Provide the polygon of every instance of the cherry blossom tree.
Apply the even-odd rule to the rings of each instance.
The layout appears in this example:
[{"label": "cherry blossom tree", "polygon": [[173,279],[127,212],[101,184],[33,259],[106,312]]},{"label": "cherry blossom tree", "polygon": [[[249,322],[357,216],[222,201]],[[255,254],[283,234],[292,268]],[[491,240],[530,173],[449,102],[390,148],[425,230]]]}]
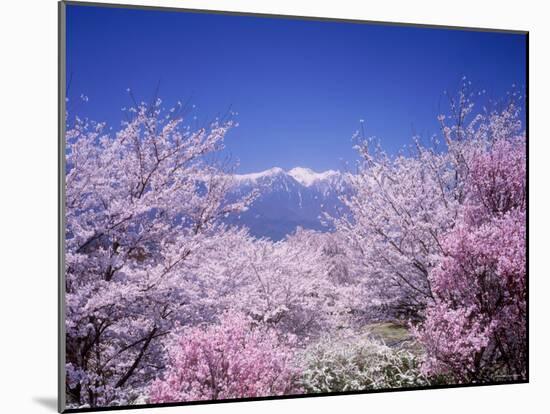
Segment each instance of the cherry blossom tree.
[{"label": "cherry blossom tree", "polygon": [[160,341],[172,328],[176,320],[185,323],[185,313],[179,310],[195,300],[198,288],[186,289],[193,284],[197,276],[187,262],[207,244],[232,238],[235,232],[220,225],[218,218],[229,212],[245,208],[245,202],[226,204],[225,196],[230,184],[230,177],[204,161],[206,156],[222,148],[224,135],[235,125],[231,120],[217,121],[207,127],[194,131],[184,126],[177,110],[164,115],[158,100],[152,105],[141,104],[129,111],[132,115],[115,135],[107,132],[105,125],[78,119],[66,132],[66,291],[66,362],[68,403],[71,407],[98,406],[130,403],[159,369]]},{"label": "cherry blossom tree", "polygon": [[360,270],[363,283],[369,286],[365,306],[372,309],[384,309],[386,313],[408,317],[420,311],[432,297],[431,287],[427,276],[429,271],[436,263],[441,253],[440,238],[447,228],[451,228],[458,211],[458,203],[449,188],[453,186],[453,167],[448,153],[441,153],[419,146],[414,157],[402,155],[392,158],[374,146],[374,140],[364,140],[358,146],[362,161],[357,174],[352,176],[353,195],[343,198],[352,216],[337,218],[337,227],[352,248],[354,263]]},{"label": "cherry blossom tree", "polygon": [[238,292],[233,305],[261,323],[272,326],[283,333],[291,333],[297,336],[300,342],[312,340],[322,332],[338,324],[338,301],[339,295],[329,277],[328,270],[322,254],[322,246],[315,242],[310,242],[310,231],[298,231],[295,235],[289,236],[286,240],[275,243],[264,239],[255,241],[241,250],[242,258],[245,262],[241,274],[246,276],[248,284]]},{"label": "cherry blossom tree", "polygon": [[431,375],[448,375],[453,381],[466,382],[525,379],[527,370],[526,303],[526,171],[525,135],[511,137],[495,134],[485,149],[480,151],[470,164],[471,169],[467,185],[470,189],[464,213],[454,229],[445,235],[442,243],[446,255],[430,274],[435,301],[428,309],[425,321],[417,333],[427,352],[424,371]]},{"label": "cherry blossom tree", "polygon": [[368,286],[361,277],[362,269],[357,264],[357,252],[353,250],[341,232],[321,232],[299,229],[289,238],[290,242],[306,246],[315,253],[315,261],[326,276],[324,287],[330,298],[329,306],[325,308],[327,321],[320,333],[330,332],[337,335],[352,334],[354,329],[361,329],[365,323],[372,322],[372,312],[365,312],[365,298],[369,297],[370,292]]},{"label": "cherry blossom tree", "polygon": [[466,83],[456,99],[451,101],[451,115],[439,117],[443,140],[434,139],[431,146],[424,146],[418,138],[408,154],[402,153],[393,157],[384,153],[374,139],[367,139],[362,132],[358,136],[357,148],[361,157],[357,173],[350,176],[353,192],[342,199],[352,214],[335,219],[336,225],[349,247],[355,272],[367,288],[363,306],[375,313],[381,310],[388,317],[421,320],[425,308],[435,300],[430,273],[447,254],[443,244],[444,238],[461,220],[465,204],[474,188],[469,185],[472,163],[488,144],[498,138],[516,137],[521,127],[519,108],[512,102],[502,110],[476,114]]}]

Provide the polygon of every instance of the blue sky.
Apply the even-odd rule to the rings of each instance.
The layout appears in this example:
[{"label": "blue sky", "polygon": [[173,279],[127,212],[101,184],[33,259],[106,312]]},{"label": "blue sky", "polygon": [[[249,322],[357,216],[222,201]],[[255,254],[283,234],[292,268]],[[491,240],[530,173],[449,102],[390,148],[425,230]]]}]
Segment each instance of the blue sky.
[{"label": "blue sky", "polygon": [[[159,95],[167,106],[190,99],[196,106],[188,122],[203,122],[231,109],[238,112],[239,126],[227,136],[227,151],[239,164],[238,172],[253,172],[276,166],[288,169],[298,165],[318,170],[341,168],[357,158],[350,139],[361,119],[365,119],[366,135],[378,137],[386,150],[392,154],[409,143],[413,133],[426,137],[438,131],[436,115],[446,108],[443,90],[457,91],[462,76],[467,76],[476,90],[486,90],[489,98],[500,99],[515,85],[525,86],[525,35],[512,34],[270,18],[90,7],[73,5],[67,7],[67,79],[69,85],[70,111],[118,127],[123,115],[120,109],[133,103],[125,90],[130,87],[138,100],[150,101],[159,85]],[[82,93],[90,99],[81,103],[78,98]]]}]

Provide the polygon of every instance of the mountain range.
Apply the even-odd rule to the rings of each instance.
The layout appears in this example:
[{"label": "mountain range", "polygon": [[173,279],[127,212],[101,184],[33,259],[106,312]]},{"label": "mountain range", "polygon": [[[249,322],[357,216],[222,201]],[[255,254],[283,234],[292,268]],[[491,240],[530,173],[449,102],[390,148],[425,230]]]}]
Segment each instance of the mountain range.
[{"label": "mountain range", "polygon": [[345,213],[345,208],[339,197],[350,192],[349,175],[338,171],[330,170],[318,173],[308,168],[296,167],[286,171],[280,168],[276,167],[258,173],[242,174],[234,175],[234,185],[230,193],[230,197],[236,199],[256,191],[257,196],[246,211],[231,215],[225,219],[226,223],[241,226],[247,226],[254,237],[266,237],[273,240],[281,240],[287,235],[292,233],[299,227],[321,231],[329,231],[333,228],[324,219],[325,213],[335,217]]}]

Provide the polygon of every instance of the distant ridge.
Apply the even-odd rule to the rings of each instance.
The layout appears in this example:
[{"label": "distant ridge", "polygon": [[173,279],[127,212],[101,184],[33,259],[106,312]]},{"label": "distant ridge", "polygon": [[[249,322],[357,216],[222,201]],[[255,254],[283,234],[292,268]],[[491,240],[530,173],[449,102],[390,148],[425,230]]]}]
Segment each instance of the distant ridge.
[{"label": "distant ridge", "polygon": [[324,217],[326,212],[332,216],[338,216],[345,213],[345,208],[339,197],[349,193],[349,174],[333,170],[317,172],[305,167],[296,167],[286,171],[278,167],[274,167],[264,171],[252,173],[234,175],[235,182],[230,196],[235,199],[256,191],[259,195],[248,210],[237,215],[231,215],[225,220],[228,224],[247,226],[254,237],[265,237],[279,241],[295,231],[298,226],[308,229],[320,231],[331,231],[330,225],[326,225]]}]

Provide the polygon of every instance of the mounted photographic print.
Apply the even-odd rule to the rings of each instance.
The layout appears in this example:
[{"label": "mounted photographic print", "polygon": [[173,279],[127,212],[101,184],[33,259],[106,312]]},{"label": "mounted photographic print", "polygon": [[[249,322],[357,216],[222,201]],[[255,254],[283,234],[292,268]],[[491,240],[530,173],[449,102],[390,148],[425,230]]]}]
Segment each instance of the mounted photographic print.
[{"label": "mounted photographic print", "polygon": [[67,412],[495,384],[528,382],[527,175],[528,90],[527,75],[528,32],[479,29],[72,2],[59,3],[60,15],[60,325],[59,410]]}]

